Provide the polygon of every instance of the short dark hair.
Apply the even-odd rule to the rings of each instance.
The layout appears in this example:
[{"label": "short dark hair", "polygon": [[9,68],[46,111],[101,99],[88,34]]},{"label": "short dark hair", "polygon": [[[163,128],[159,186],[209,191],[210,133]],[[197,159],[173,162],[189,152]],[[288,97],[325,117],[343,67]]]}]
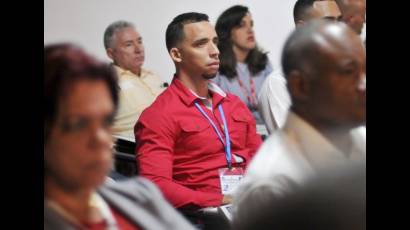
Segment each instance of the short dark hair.
[{"label": "short dark hair", "polygon": [[105,82],[110,91],[110,93],[115,109],[118,107],[118,89],[119,91],[116,74],[113,69],[107,64],[98,61],[86,53],[80,48],[72,44],[66,43],[60,43],[62,44],[57,44],[45,46],[44,51],[44,102],[45,106],[44,113],[44,140],[46,143],[50,131],[56,119],[60,103],[59,103],[66,92],[67,87],[81,80],[100,80]]},{"label": "short dark hair", "polygon": [[313,7],[313,3],[319,0],[297,0],[294,6],[293,15],[295,24],[296,23],[300,20],[306,20],[306,14],[307,14],[309,9]]},{"label": "short dark hair", "polygon": [[[239,26],[243,18],[249,11],[247,7],[240,5],[236,5],[229,8],[222,13],[218,18],[215,26],[219,41],[218,44],[218,48],[220,52],[220,65],[219,72],[224,75],[229,79],[233,79],[237,76],[236,67],[237,61],[235,55],[233,51],[233,44],[231,38],[231,32],[235,27]],[[251,50],[245,60],[251,73],[255,75],[264,69],[268,63],[268,58],[266,53],[261,51],[259,47],[255,47],[255,48]]]},{"label": "short dark hair", "polygon": [[201,13],[194,12],[190,12],[188,13],[184,13],[177,16],[176,16],[168,26],[166,30],[166,42],[167,50],[169,51],[184,39],[184,33],[183,28],[185,24],[193,23],[198,22],[205,21],[209,21],[209,19],[208,15]]}]

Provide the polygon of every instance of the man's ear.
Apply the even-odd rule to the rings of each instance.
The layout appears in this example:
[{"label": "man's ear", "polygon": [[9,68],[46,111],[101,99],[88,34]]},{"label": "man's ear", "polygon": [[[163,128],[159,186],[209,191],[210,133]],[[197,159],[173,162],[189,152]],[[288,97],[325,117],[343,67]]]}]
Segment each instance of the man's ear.
[{"label": "man's ear", "polygon": [[296,27],[300,27],[304,25],[305,23],[306,22],[302,20],[298,20],[295,24],[296,24]]},{"label": "man's ear", "polygon": [[178,48],[174,47],[172,48],[171,48],[169,52],[172,59],[175,63],[180,63],[182,60],[182,56]]},{"label": "man's ear", "polygon": [[292,70],[288,75],[287,79],[288,89],[290,94],[294,100],[296,100],[300,102],[305,102],[309,100],[311,93],[311,89],[309,77],[304,73],[298,70]]},{"label": "man's ear", "polygon": [[115,60],[113,59],[114,55],[113,56],[114,50],[111,48],[107,48],[106,51],[107,55],[110,59]]}]

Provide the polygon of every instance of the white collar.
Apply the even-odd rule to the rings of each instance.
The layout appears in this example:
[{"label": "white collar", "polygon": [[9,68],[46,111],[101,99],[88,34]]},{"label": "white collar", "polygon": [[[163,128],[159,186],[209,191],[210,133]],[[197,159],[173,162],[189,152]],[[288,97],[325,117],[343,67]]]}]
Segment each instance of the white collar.
[{"label": "white collar", "polygon": [[[119,229],[116,222],[114,217],[108,205],[98,193],[94,193],[91,197],[89,202],[91,206],[95,207],[99,210],[102,217],[107,223],[107,230],[117,230]],[[48,207],[56,212],[68,221],[73,224],[77,226],[82,226],[76,218],[74,217],[69,213],[60,205],[56,202],[52,200],[45,198],[45,203]]]},{"label": "white collar", "polygon": [[118,75],[118,77],[123,77],[125,75],[130,75],[138,77],[137,79],[142,79],[146,77],[148,75],[149,71],[141,67],[141,69],[140,76],[139,76],[135,74],[129,70],[124,69],[121,67],[114,64],[113,63],[114,68],[115,68]]},{"label": "white collar", "polygon": [[361,135],[357,133],[359,129],[353,129],[350,133],[353,143],[352,151],[347,159],[345,154],[333,145],[330,141],[307,122],[293,112],[289,112],[287,120],[283,129],[284,134],[290,137],[290,141],[295,141],[309,162],[317,166],[322,165],[328,165],[329,161],[334,162],[351,159],[361,159],[365,157],[365,145],[365,136]]},{"label": "white collar", "polygon": [[[209,81],[208,85],[208,89],[213,92],[218,94],[223,97],[224,97],[228,96],[226,94],[218,85],[211,81]],[[196,94],[193,90],[189,89],[192,94],[196,97],[202,100],[206,100],[207,99],[206,97],[202,97]]]}]

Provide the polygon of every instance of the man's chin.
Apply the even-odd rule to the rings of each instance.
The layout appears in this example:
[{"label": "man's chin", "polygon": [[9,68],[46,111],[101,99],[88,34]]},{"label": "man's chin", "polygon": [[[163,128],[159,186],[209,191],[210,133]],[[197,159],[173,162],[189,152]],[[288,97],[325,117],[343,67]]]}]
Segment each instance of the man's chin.
[{"label": "man's chin", "polygon": [[216,77],[217,73],[212,73],[210,74],[203,74],[202,77],[207,80],[210,80]]}]

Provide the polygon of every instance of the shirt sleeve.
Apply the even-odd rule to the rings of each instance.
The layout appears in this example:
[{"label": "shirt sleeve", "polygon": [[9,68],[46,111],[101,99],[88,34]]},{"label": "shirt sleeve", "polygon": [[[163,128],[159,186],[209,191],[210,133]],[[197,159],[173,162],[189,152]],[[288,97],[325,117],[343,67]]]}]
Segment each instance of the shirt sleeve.
[{"label": "shirt sleeve", "polygon": [[261,113],[270,134],[276,130],[282,127],[285,123],[288,111],[291,104],[291,100],[286,85],[286,81],[282,75],[282,71],[278,70],[267,77],[263,84],[259,96],[258,94],[259,105],[259,109]]},{"label": "shirt sleeve", "polygon": [[269,106],[269,110],[271,118],[275,125],[275,130],[281,128],[285,123],[289,108],[291,104],[291,100],[287,89],[286,82],[281,72],[277,72],[271,76],[268,82],[266,96]]},{"label": "shirt sleeve", "polygon": [[261,89],[258,95],[258,108],[261,114],[269,133],[271,134],[276,129],[277,125],[271,111],[269,104],[269,87],[271,75],[270,77],[269,75],[262,85]]},{"label": "shirt sleeve", "polygon": [[[219,193],[210,193],[193,190],[177,183],[173,181],[173,151],[176,138],[176,134],[179,128],[171,121],[158,119],[157,115],[143,114],[139,120],[135,127],[136,147],[136,154],[141,176],[147,178],[155,183],[161,190],[166,198],[174,207],[178,208],[186,206],[210,207],[217,206],[221,206],[223,195]],[[157,118],[154,120],[149,120],[153,118]]]},{"label": "shirt sleeve", "polygon": [[248,125],[248,129],[246,141],[246,148],[249,149],[249,155],[252,159],[256,153],[260,146],[261,146],[262,142],[261,136],[256,132],[256,122],[252,114],[249,110],[244,103],[241,103],[243,112],[242,113],[246,115],[249,121],[250,121]]}]

